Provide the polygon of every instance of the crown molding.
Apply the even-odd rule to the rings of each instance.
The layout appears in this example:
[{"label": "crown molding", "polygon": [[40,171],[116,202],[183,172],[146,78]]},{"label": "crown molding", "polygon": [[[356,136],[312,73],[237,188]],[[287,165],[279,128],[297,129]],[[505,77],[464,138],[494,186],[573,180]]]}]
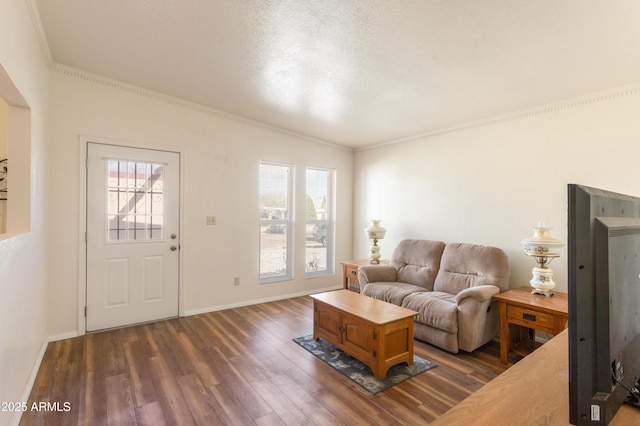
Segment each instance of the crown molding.
[{"label": "crown molding", "polygon": [[523,120],[538,116],[582,107],[591,104],[606,102],[619,98],[638,95],[640,94],[640,83],[635,84],[593,93],[557,102],[551,103],[528,109],[512,112],[507,114],[450,127],[439,129],[429,132],[405,138],[394,140],[357,148],[353,151],[357,152],[406,143],[414,142],[418,140],[443,135],[499,125],[510,122]]},{"label": "crown molding", "polygon": [[276,132],[317,144],[344,151],[353,152],[352,148],[347,147],[319,139],[283,128],[217,109],[199,104],[141,87],[75,68],[54,62],[50,66],[51,71],[57,73],[70,77],[124,92],[175,106],[180,108],[211,115],[239,122],[271,131]]},{"label": "crown molding", "polygon": [[36,34],[39,44],[43,53],[44,58],[49,66],[53,63],[52,56],[49,45],[40,16],[39,10],[35,0],[25,0],[26,5],[30,15]]}]

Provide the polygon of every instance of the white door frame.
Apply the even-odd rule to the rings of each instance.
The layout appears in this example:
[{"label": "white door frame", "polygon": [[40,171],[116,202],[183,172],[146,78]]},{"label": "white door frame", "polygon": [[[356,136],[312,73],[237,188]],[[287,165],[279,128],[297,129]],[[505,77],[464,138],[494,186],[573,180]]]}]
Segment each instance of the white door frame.
[{"label": "white door frame", "polygon": [[180,147],[154,144],[149,144],[79,135],[79,165],[78,169],[79,177],[78,238],[78,336],[86,334],[86,319],[85,315],[87,275],[86,240],[87,218],[87,183],[86,160],[88,143],[97,143],[125,147],[176,152],[180,154],[180,185],[179,208],[179,229],[180,241],[178,283],[178,313],[180,317],[184,316],[184,295],[183,276],[184,269],[183,265],[186,245],[185,240],[183,202],[185,183],[185,150]]}]

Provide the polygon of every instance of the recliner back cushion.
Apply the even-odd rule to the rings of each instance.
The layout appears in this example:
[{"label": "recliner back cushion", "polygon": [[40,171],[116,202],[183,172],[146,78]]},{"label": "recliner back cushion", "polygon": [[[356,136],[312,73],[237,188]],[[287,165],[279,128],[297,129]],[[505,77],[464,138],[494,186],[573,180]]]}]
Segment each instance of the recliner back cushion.
[{"label": "recliner back cushion", "polygon": [[439,271],[434,284],[434,290],[449,293],[454,295],[467,288],[482,285],[494,285],[500,288],[500,292],[508,290],[510,275],[510,268],[508,257],[504,251],[495,247],[457,243],[447,244],[443,253]]},{"label": "recliner back cushion", "polygon": [[434,287],[434,282],[440,267],[440,262],[445,245],[445,243],[439,241],[419,240],[403,240],[398,245],[393,252],[390,265],[396,268],[397,272],[397,281],[408,283],[419,286],[431,291]]}]

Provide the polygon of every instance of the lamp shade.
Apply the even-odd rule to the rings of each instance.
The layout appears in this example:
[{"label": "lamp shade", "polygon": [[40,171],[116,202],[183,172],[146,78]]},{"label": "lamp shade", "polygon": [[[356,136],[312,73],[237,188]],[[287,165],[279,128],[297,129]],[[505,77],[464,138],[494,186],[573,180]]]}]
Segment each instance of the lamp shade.
[{"label": "lamp shade", "polygon": [[368,239],[383,239],[386,233],[386,229],[380,225],[381,220],[371,220],[372,224],[366,228],[364,230],[366,234]]},{"label": "lamp shade", "polygon": [[534,256],[559,257],[561,248],[564,247],[565,243],[559,239],[553,238],[550,234],[551,228],[542,226],[534,228],[533,227],[534,235],[521,241],[521,244],[524,250],[529,256]]},{"label": "lamp shade", "polygon": [[559,239],[553,238],[550,234],[551,228],[546,227],[540,223],[539,226],[533,229],[534,235],[521,241],[523,249],[527,255],[532,257],[537,261],[538,265],[532,269],[532,277],[530,284],[533,288],[532,293],[542,294],[548,297],[553,295],[553,290],[556,285],[553,279],[553,272],[548,265],[555,258],[560,257],[560,249],[566,244]]}]

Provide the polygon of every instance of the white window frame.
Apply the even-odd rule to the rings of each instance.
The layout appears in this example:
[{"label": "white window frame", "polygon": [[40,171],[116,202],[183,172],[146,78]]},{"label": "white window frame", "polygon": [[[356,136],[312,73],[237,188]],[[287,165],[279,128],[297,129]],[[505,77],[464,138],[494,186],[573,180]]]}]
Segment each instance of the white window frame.
[{"label": "white window frame", "polygon": [[329,181],[327,185],[325,219],[307,219],[305,210],[305,225],[326,224],[326,237],[324,245],[326,252],[326,269],[319,271],[309,268],[309,258],[308,247],[305,246],[305,269],[307,278],[325,275],[330,275],[334,274],[335,268],[335,210],[336,170],[331,168],[311,166],[307,166],[305,173],[305,198],[309,197],[307,179],[309,170],[316,170],[329,173]]},{"label": "white window frame", "polygon": [[[262,197],[263,192],[262,179],[262,166],[267,166],[282,167],[288,169],[287,194],[286,206],[282,213],[282,217],[273,218],[270,212],[263,211],[262,200],[259,200],[260,211],[259,240],[259,283],[263,284],[291,280],[293,279],[294,251],[295,218],[294,211],[294,185],[295,169],[294,165],[290,164],[266,161],[260,161],[260,168],[259,175],[260,179],[259,186],[259,197]],[[284,273],[279,275],[263,276],[263,271],[262,269],[264,252],[262,246],[262,240],[265,229],[271,227],[277,229],[284,226],[285,232],[284,244],[286,244],[285,249]],[[267,212],[267,217],[262,216]]]}]

